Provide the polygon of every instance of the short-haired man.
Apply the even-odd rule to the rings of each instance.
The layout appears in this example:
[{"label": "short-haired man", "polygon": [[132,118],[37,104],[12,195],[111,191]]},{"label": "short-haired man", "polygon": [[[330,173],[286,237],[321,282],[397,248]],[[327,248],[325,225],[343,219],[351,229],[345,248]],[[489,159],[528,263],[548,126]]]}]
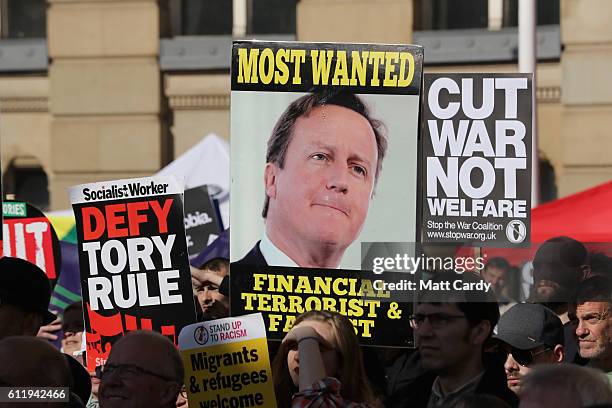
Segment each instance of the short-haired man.
[{"label": "short-haired man", "polygon": [[542,365],[537,367],[525,377],[521,399],[520,408],[569,408],[598,407],[603,408],[612,406],[612,391],[605,375],[599,371],[588,367],[582,367],[572,364],[558,364],[554,365]]},{"label": "short-haired man", "polygon": [[375,185],[380,173],[387,146],[387,142],[380,122],[371,118],[367,107],[356,95],[343,91],[325,90],[304,96],[293,102],[279,119],[268,142],[264,180],[266,197],[262,214],[265,220],[265,233],[261,240],[240,262],[245,264],[326,268],[337,268],[347,248],[358,236],[365,222]]},{"label": "short-haired man", "polygon": [[534,282],[530,297],[530,303],[539,303],[550,308],[561,318],[563,323],[567,323],[567,306],[574,288],[588,275],[588,251],[582,243],[574,239],[562,236],[548,239],[537,249],[533,262],[533,274]]},{"label": "short-haired man", "polygon": [[502,315],[497,326],[497,333],[493,336],[500,341],[500,348],[508,355],[504,366],[506,374],[508,386],[515,393],[520,394],[522,378],[536,365],[547,363],[562,363],[564,350],[564,335],[563,326],[560,319],[553,311],[539,304],[528,304],[524,303],[515,305]]},{"label": "short-haired man", "polygon": [[[0,387],[68,387],[72,392],[73,386],[69,364],[62,354],[47,341],[28,334],[28,336],[11,336],[0,341]],[[66,402],[45,402],[42,406],[50,408],[67,406]],[[23,404],[8,404],[4,405],[0,402],[0,406],[20,406]],[[66,395],[67,398],[72,399],[73,395]],[[23,406],[35,406],[29,404]]]},{"label": "short-haired man", "polygon": [[[416,312],[410,319],[414,330],[422,367],[427,372],[412,383],[399,390],[386,401],[386,407],[431,407],[452,406],[464,396],[475,394],[490,394],[500,398],[512,406],[518,405],[518,399],[507,387],[503,367],[484,351],[485,345],[490,338],[499,318],[498,305],[491,293],[475,290],[462,291],[451,289],[424,292],[419,296]],[[451,282],[448,287],[453,288],[456,281],[463,283],[478,283],[478,279],[469,274],[460,275],[452,273],[437,273],[433,282]]]},{"label": "short-haired man", "polygon": [[106,364],[98,367],[98,375],[101,379],[99,390],[100,408],[112,408],[116,407],[127,408],[137,407],[158,408],[174,408],[184,380],[184,370],[181,358],[175,346],[165,337],[153,331],[137,331],[128,334],[115,343],[112,348]]},{"label": "short-haired man", "polygon": [[596,276],[583,281],[576,290],[575,303],[571,306],[575,313],[577,324],[575,333],[578,341],[578,349],[580,356],[589,360],[588,365],[606,373],[612,382],[612,280],[602,276]]},{"label": "short-haired man", "polygon": [[553,310],[560,318],[564,325],[565,339],[565,361],[582,363],[578,355],[576,341],[573,335],[575,328],[568,316],[568,304],[570,303],[572,294],[576,287],[589,273],[588,251],[582,243],[570,237],[560,236],[547,240],[538,248],[533,261],[533,275],[534,283],[528,301],[532,303],[539,303]]},{"label": "short-haired man", "polygon": [[229,267],[229,263],[228,259],[216,258],[205,263],[201,269],[191,267],[192,285],[197,299],[202,311],[202,320],[205,321],[216,319],[224,318],[229,316],[229,282],[228,277]]},{"label": "short-haired man", "polygon": [[495,292],[498,297],[503,294],[503,291],[506,286],[511,267],[507,260],[501,257],[495,257],[488,261],[481,273],[481,277],[485,282],[490,283]]},{"label": "short-haired man", "polygon": [[37,266],[27,261],[17,258],[5,256],[0,259],[0,339],[10,336],[19,335],[27,335],[36,336],[41,326],[51,323],[57,317],[47,310],[51,294],[50,283],[45,273]]}]

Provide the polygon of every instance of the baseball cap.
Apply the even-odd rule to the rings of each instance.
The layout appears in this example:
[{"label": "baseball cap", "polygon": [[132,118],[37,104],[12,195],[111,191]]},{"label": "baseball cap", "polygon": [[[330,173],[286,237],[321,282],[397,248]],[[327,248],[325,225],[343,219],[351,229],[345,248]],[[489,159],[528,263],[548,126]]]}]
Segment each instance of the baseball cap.
[{"label": "baseball cap", "polygon": [[572,288],[582,280],[582,273],[581,266],[587,264],[588,260],[588,252],[585,246],[581,242],[569,237],[560,236],[545,241],[537,250],[533,260],[534,274],[535,281],[546,280],[556,282],[567,288]]},{"label": "baseball cap", "polygon": [[201,268],[205,264],[211,260],[219,258],[228,259],[230,258],[229,253],[229,228],[219,234],[219,236],[199,254],[194,258],[190,262],[191,265],[197,268]]},{"label": "baseball cap", "polygon": [[44,271],[37,266],[23,259],[5,256],[0,259],[0,303],[9,304],[13,305],[30,312],[39,312],[43,317],[43,325],[51,323],[56,317],[53,313],[49,312],[48,309],[51,293],[51,288],[50,283]]},{"label": "baseball cap", "polygon": [[500,340],[517,349],[524,350],[532,349],[542,345],[554,347],[558,344],[564,345],[564,335],[563,326],[558,316],[551,310],[546,307],[539,304],[523,303],[515,305],[502,315],[497,326],[497,330],[493,337]]}]

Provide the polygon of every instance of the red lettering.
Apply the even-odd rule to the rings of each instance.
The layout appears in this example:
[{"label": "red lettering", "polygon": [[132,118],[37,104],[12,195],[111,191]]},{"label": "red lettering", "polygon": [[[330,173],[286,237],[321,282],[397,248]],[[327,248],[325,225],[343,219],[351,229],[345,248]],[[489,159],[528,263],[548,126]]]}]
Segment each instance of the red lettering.
[{"label": "red lettering", "polygon": [[84,237],[86,241],[99,239],[107,229],[108,238],[112,238],[134,236],[140,235],[140,225],[149,222],[147,212],[150,207],[153,211],[158,221],[159,229],[159,233],[168,233],[168,224],[167,219],[174,199],[166,199],[161,206],[158,201],[147,201],[106,205],[103,211],[95,207],[86,207],[82,209]]},{"label": "red lettering", "polygon": [[149,202],[135,202],[133,203],[129,203],[127,208],[128,212],[129,228],[130,236],[136,236],[140,234],[140,230],[139,227],[141,223],[146,223],[148,219],[147,215],[138,213],[139,210],[146,210],[149,206]]},{"label": "red lettering", "polygon": [[159,233],[167,233],[168,231],[167,218],[172,205],[173,199],[166,199],[164,202],[163,207],[160,206],[158,201],[151,201],[150,204],[158,220],[159,229]]},{"label": "red lettering", "polygon": [[127,228],[119,228],[119,226],[125,224],[125,215],[117,215],[118,212],[124,213],[126,209],[126,204],[113,204],[105,206],[108,237],[111,238],[122,237],[126,237],[130,235]]},{"label": "red lettering", "polygon": [[[102,235],[105,229],[105,221],[103,213],[99,209],[95,207],[84,207],[82,210],[83,224],[84,240],[94,240],[99,239]],[[95,222],[95,229],[92,229],[92,216]]]}]

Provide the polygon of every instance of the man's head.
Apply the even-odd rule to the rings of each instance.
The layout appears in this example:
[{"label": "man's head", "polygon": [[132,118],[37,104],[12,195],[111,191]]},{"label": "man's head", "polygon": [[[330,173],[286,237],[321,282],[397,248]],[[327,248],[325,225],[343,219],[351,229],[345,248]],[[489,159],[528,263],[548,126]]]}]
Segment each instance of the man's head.
[{"label": "man's head", "polygon": [[357,237],[365,221],[373,191],[381,169],[388,142],[382,132],[382,124],[370,117],[367,107],[356,95],[346,92],[322,91],[307,95],[293,102],[279,119],[268,142],[265,173],[265,200],[263,214],[269,235],[288,237],[307,243],[321,243],[344,251]]},{"label": "man's head", "polygon": [[565,308],[573,290],[584,278],[588,271],[588,252],[583,244],[569,237],[555,237],[546,241],[538,248],[533,261],[533,271],[534,283],[531,294],[531,301],[543,304],[549,307],[559,314]]},{"label": "man's head", "polygon": [[507,260],[501,257],[496,257],[489,260],[486,265],[484,269],[481,273],[482,278],[487,282],[490,283],[496,292],[496,293],[500,293],[501,289],[506,285],[507,277],[510,271],[511,267]]},{"label": "man's head", "polygon": [[572,364],[557,364],[553,365],[542,365],[537,367],[525,377],[521,397],[520,408],[576,408],[602,406],[609,406],[612,402],[612,391],[605,375],[597,370]]},{"label": "man's head", "polygon": [[575,303],[571,306],[577,320],[576,334],[578,342],[578,347],[580,356],[591,360],[591,364],[607,371],[612,371],[612,280],[602,276],[595,276],[584,281],[577,287],[575,295]]},{"label": "man's head", "polygon": [[432,290],[420,294],[415,315],[411,317],[411,324],[415,331],[417,344],[422,360],[422,364],[425,369],[433,370],[439,373],[455,371],[469,361],[481,361],[483,349],[499,319],[498,305],[494,298],[491,294],[476,290],[455,290],[453,282],[466,283],[477,283],[478,279],[468,274],[459,275],[452,273],[438,273],[432,282],[451,282],[449,287],[438,291]]},{"label": "man's head", "polygon": [[45,273],[35,265],[22,259],[10,257],[1,257],[0,262],[0,339],[10,336],[19,335],[36,335],[40,327],[53,321],[56,317],[46,309],[49,304],[51,289],[49,281]]},{"label": "man's head", "polygon": [[165,337],[155,332],[149,331],[137,331],[124,336],[112,347],[110,355],[102,370],[99,391],[99,401],[102,408],[120,407],[125,408],[135,407],[166,408],[174,407],[178,395],[184,379],[184,370],[181,358],[175,346]]},{"label": "man's head", "polygon": [[[11,336],[0,341],[0,387],[72,387],[72,381],[70,369],[67,361],[62,354],[47,341],[31,336]],[[52,404],[46,403],[40,405],[46,407],[65,406],[65,403]]]},{"label": "man's head", "polygon": [[536,365],[544,363],[559,363],[563,361],[564,351],[564,335],[563,326],[558,316],[551,310],[539,304],[517,304],[511,308],[500,318],[494,338],[500,340],[500,347],[508,354],[504,365],[509,388],[516,393],[520,392],[522,378]]},{"label": "man's head", "polygon": [[229,261],[226,259],[216,258],[203,265],[202,269],[204,273],[199,274],[203,279],[192,279],[198,302],[202,310],[204,321],[222,318],[229,316],[229,298],[219,292],[220,282],[228,273],[229,269]]},{"label": "man's head", "polygon": [[612,279],[612,258],[603,253],[599,252],[589,253],[589,266],[590,276],[606,276]]}]

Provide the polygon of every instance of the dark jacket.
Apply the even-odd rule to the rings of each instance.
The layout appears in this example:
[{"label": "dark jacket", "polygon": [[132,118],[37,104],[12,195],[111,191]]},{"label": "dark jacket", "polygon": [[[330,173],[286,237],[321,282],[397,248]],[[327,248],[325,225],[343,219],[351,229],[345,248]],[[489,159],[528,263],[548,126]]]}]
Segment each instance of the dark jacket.
[{"label": "dark jacket", "polygon": [[258,241],[254,247],[241,259],[235,262],[237,264],[248,265],[260,267],[264,266],[268,266],[268,265],[260,249],[260,241]]},{"label": "dark jacket", "polygon": [[[384,404],[386,408],[425,408],[428,404],[433,384],[437,376],[434,372],[429,372],[422,375],[409,384],[397,390],[394,394],[389,396]],[[512,407],[517,407],[519,402],[518,398],[507,386],[505,371],[501,362],[492,357],[486,356],[484,359],[485,372],[474,393],[475,394],[487,394],[495,396],[503,400]]]}]

